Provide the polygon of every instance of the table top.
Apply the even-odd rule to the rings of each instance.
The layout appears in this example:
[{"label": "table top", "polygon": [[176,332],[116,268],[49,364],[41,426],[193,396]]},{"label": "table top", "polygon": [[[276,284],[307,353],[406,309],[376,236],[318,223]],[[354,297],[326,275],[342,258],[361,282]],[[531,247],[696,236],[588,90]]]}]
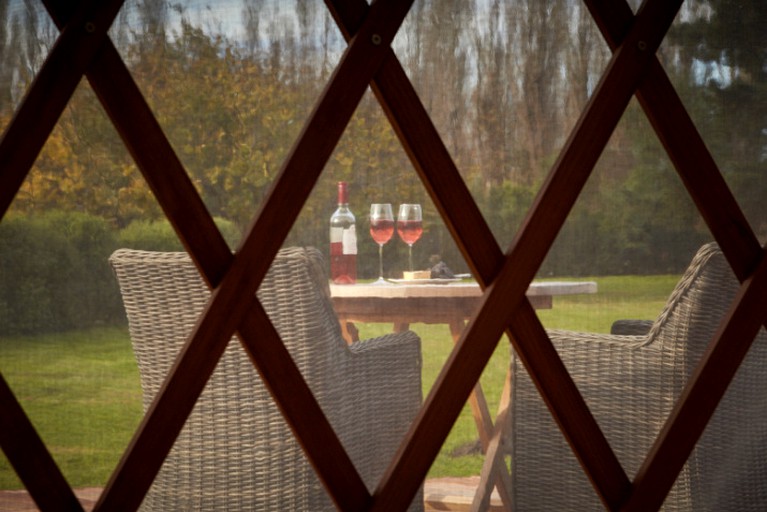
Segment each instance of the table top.
[{"label": "table top", "polygon": [[[442,297],[480,297],[483,293],[477,282],[449,282],[444,284],[418,283],[400,283],[386,284],[362,284],[346,285],[330,284],[331,297],[336,298],[364,298],[368,297],[383,298]],[[592,294],[597,292],[597,283],[590,281],[537,281],[530,284],[527,292],[527,296],[552,296],[582,294]]]}]

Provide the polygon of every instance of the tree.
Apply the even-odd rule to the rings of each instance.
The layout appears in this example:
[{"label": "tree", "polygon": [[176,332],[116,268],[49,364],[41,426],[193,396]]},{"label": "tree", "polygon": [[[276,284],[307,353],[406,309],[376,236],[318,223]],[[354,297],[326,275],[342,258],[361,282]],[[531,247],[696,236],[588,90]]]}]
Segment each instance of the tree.
[{"label": "tree", "polygon": [[694,99],[689,107],[698,127],[750,221],[761,236],[767,235],[767,205],[764,200],[767,188],[763,167],[767,159],[767,72],[767,10],[761,0],[747,0],[735,2],[731,0],[697,1],[691,3],[687,19],[671,31],[670,38],[678,49],[679,60],[677,66],[679,74],[687,80],[682,85]]},{"label": "tree", "polygon": [[[203,4],[178,4],[163,0],[141,0],[130,13],[122,13],[109,33],[212,215],[229,219],[241,229],[247,227],[280,170],[344,46],[327,9],[310,2],[272,2],[249,0],[243,3],[241,20],[218,21]],[[415,4],[393,46],[445,144],[502,246],[509,243],[591,94],[611,54],[583,5],[567,0],[460,1],[428,0]],[[764,96],[764,10],[753,0],[729,9],[723,0],[688,3],[670,41],[659,54],[750,218],[758,220],[758,229],[767,233],[762,168],[767,155]],[[646,254],[666,239],[682,240],[681,226],[694,223],[685,206],[680,216],[681,190],[650,128],[636,109],[629,109],[605,150],[546,266],[552,272],[581,272],[578,261],[613,271],[638,254]],[[59,208],[98,214],[116,226],[163,216],[146,184],[85,81],[75,94],[13,205],[22,210]],[[336,181],[351,181],[352,209],[359,215],[361,230],[371,201],[424,203],[427,234],[417,246],[425,263],[432,252],[459,259],[455,247],[379,106],[369,93],[361,102],[289,236],[288,243],[327,245],[327,218],[335,207]],[[0,117],[6,120],[52,39],[35,0],[17,0],[0,5]],[[625,252],[614,260],[589,255],[594,246],[604,255]],[[361,245],[362,256],[377,249],[373,243]],[[701,234],[696,223],[684,245]],[[656,193],[657,186],[668,182],[670,192]],[[396,244],[391,250],[395,260],[404,254]],[[589,248],[576,241],[590,236]],[[722,31],[738,33],[738,37],[721,36]],[[679,226],[667,219],[685,219]]]}]

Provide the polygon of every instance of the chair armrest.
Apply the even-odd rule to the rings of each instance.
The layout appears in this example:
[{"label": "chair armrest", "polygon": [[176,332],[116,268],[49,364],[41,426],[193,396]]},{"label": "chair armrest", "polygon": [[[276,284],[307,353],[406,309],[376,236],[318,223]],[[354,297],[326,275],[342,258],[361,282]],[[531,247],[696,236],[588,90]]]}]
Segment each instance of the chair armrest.
[{"label": "chair armrest", "polygon": [[[646,336],[621,336],[563,331],[550,331],[549,336],[573,380],[629,477],[634,475],[657,435],[672,406],[679,375],[674,375],[674,366],[682,356],[658,344],[651,343]],[[598,510],[602,506],[592,487],[520,361],[513,355],[512,366],[511,438],[510,443],[514,500],[521,511],[539,506],[541,510]]]},{"label": "chair armrest", "polygon": [[[421,375],[422,363],[420,338],[410,330],[354,343],[349,347],[351,355],[346,375],[349,392],[344,408],[354,420],[354,428],[348,433],[349,437],[343,440],[348,452],[371,491],[375,488],[403,440],[422,403],[422,390]],[[422,510],[423,498],[420,491],[411,510]],[[369,461],[362,467],[363,460]]]},{"label": "chair armrest", "polygon": [[420,358],[420,339],[418,335],[411,331],[407,330],[401,332],[393,333],[374,338],[370,338],[352,343],[349,347],[350,351],[356,355],[365,354],[369,352],[384,351],[392,350],[393,353],[386,357],[401,357],[401,353],[399,349],[406,350],[410,350],[417,349]]}]

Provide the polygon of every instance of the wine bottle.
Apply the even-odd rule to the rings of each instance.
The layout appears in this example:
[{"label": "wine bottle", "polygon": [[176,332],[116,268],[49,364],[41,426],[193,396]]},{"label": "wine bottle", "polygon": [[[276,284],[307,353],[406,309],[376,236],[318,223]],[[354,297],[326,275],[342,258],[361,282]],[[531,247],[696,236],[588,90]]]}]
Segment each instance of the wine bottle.
[{"label": "wine bottle", "polygon": [[331,280],[337,284],[354,284],[356,280],[356,270],[357,242],[355,224],[355,218],[348,205],[348,188],[346,182],[338,182],[338,206],[330,219],[330,272]]}]

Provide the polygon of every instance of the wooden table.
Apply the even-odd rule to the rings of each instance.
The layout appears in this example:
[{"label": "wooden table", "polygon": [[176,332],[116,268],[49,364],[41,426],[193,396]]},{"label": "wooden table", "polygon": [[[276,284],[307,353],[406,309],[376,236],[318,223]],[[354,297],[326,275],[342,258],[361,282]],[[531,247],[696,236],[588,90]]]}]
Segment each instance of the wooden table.
[{"label": "wooden table", "polygon": [[[332,301],[347,342],[351,343],[360,339],[354,323],[392,323],[395,331],[407,330],[411,323],[448,324],[454,344],[458,341],[467,322],[478,308],[482,295],[482,290],[476,282],[457,282],[441,284],[411,284],[399,283],[387,285],[360,284],[350,285],[330,285]],[[525,295],[535,309],[552,309],[554,296],[597,293],[596,282],[549,282],[532,282]],[[469,399],[470,404],[484,454],[488,452],[493,434],[493,422],[481,386],[477,383]],[[509,481],[497,481],[497,486],[505,505],[511,503]],[[504,407],[510,388],[510,380],[507,372],[501,407]],[[503,464],[493,452],[491,464]]]},{"label": "wooden table", "polygon": [[[363,284],[349,285],[330,285],[331,297],[345,336],[348,342],[359,341],[354,322],[392,323],[396,332],[407,329],[410,323],[447,324],[455,341],[459,338],[466,321],[472,317],[481,299],[482,291],[477,283],[460,282],[445,284],[398,284],[384,285]],[[554,296],[565,295],[596,293],[597,285],[593,282],[534,282],[528,288],[527,297],[535,309],[551,309]]]},{"label": "wooden table", "polygon": [[[345,339],[350,343],[360,339],[354,323],[392,323],[396,332],[408,329],[411,323],[444,324],[449,326],[454,343],[458,341],[467,321],[472,317],[478,306],[482,296],[482,290],[476,282],[461,282],[445,284],[406,284],[376,285],[372,284],[330,285],[331,296]],[[534,309],[551,309],[554,296],[597,293],[597,285],[593,282],[532,282],[526,294]],[[478,385],[470,401],[480,433],[483,448],[488,439],[482,426],[491,423],[482,391]]]}]

